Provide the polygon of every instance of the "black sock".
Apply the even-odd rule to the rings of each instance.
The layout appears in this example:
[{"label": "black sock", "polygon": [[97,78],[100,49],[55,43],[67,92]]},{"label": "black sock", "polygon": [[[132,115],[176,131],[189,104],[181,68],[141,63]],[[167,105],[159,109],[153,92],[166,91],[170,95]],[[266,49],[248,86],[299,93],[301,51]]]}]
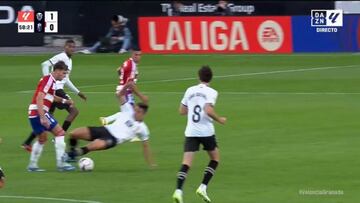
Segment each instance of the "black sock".
[{"label": "black sock", "polygon": [[181,190],[182,188],[187,175],[188,169],[189,171],[189,166],[184,164],[183,164],[177,175],[177,186],[176,188]]},{"label": "black sock", "polygon": [[215,173],[215,171],[218,165],[218,162],[214,160],[211,160],[208,165],[205,169],[204,175],[202,183],[203,184],[207,185]]},{"label": "black sock", "polygon": [[84,147],[80,148],[81,153],[80,151],[81,154],[78,155],[84,155],[88,153],[89,151],[90,150],[86,147]]},{"label": "black sock", "polygon": [[33,132],[31,133],[30,134],[23,144],[30,145],[31,145],[32,141],[36,138],[36,136]]},{"label": "black sock", "polygon": [[78,143],[77,139],[71,138],[70,137],[69,142],[71,150],[74,150],[76,147]]},{"label": "black sock", "polygon": [[66,131],[68,130],[71,125],[71,122],[66,120],[65,120],[62,126],[63,130]]}]

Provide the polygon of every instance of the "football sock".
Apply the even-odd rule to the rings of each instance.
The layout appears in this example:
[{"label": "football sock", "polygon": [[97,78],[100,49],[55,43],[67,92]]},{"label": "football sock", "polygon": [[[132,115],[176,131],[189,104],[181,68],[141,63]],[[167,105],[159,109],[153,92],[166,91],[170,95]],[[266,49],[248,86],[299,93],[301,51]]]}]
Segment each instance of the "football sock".
[{"label": "football sock", "polygon": [[84,155],[88,153],[89,151],[90,150],[86,147],[82,147],[81,149],[82,151],[82,155]]},{"label": "football sock", "polygon": [[189,166],[184,164],[183,164],[180,169],[177,175],[177,187],[176,187],[177,189],[182,190],[183,185],[185,180],[187,176],[187,173],[189,169]]},{"label": "football sock", "polygon": [[77,139],[71,138],[70,137],[69,142],[71,150],[74,150],[78,143]]},{"label": "football sock", "polygon": [[30,157],[30,164],[29,166],[33,167],[37,167],[38,165],[38,161],[42,153],[44,144],[40,144],[39,141],[37,141],[33,144],[32,149],[32,151]]},{"label": "football sock", "polygon": [[71,125],[71,121],[69,121],[65,120],[62,126],[63,130],[66,131],[68,130]]},{"label": "football sock", "polygon": [[215,171],[218,165],[218,162],[214,160],[211,160],[208,165],[205,169],[204,175],[203,179],[202,184],[207,185],[208,185],[208,184],[210,180],[213,176],[215,173]]},{"label": "football sock", "polygon": [[57,166],[62,166],[64,162],[63,157],[65,152],[66,144],[64,140],[64,136],[56,136],[55,139],[55,144],[56,156]]},{"label": "football sock", "polygon": [[33,132],[31,133],[30,134],[23,144],[30,145],[31,145],[32,141],[36,138],[36,134],[34,134]]}]

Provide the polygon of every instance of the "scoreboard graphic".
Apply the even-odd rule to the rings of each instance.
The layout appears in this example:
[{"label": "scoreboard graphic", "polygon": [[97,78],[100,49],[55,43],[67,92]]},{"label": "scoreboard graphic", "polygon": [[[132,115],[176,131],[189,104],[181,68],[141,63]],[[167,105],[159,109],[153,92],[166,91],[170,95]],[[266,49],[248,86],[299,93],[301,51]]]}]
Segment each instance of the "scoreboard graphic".
[{"label": "scoreboard graphic", "polygon": [[57,33],[58,31],[58,12],[56,11],[19,11],[18,14],[18,33]]}]

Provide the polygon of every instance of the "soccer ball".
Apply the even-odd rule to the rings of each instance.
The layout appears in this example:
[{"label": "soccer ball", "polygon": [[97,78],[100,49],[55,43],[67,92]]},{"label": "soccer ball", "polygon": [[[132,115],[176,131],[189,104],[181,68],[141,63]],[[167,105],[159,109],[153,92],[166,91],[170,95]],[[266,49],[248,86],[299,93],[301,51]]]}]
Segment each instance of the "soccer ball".
[{"label": "soccer ball", "polygon": [[78,162],[78,165],[81,171],[92,171],[94,168],[94,164],[93,160],[87,157],[83,157],[85,158],[81,158]]}]

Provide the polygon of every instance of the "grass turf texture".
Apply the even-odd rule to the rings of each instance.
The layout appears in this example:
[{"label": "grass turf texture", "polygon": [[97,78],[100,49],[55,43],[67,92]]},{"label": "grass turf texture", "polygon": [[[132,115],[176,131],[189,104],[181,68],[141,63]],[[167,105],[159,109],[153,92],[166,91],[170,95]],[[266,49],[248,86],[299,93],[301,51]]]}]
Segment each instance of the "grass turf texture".
[{"label": "grass turf texture", "polygon": [[[227,116],[229,122],[224,126],[216,125],[216,132],[221,152],[221,162],[216,174],[210,184],[208,192],[213,202],[228,203],[276,203],[280,202],[303,203],[354,203],[360,200],[358,191],[360,177],[359,172],[360,162],[356,155],[360,152],[359,148],[360,82],[360,59],[358,55],[344,54],[302,55],[144,55],[139,66],[140,73],[138,87],[150,97],[150,109],[146,120],[151,132],[151,146],[159,166],[154,170],[149,170],[144,162],[140,143],[126,143],[108,151],[94,152],[87,155],[95,161],[95,170],[89,173],[79,172],[61,173],[56,171],[54,146],[49,140],[40,160],[40,166],[48,170],[44,173],[30,173],[25,170],[30,155],[21,149],[20,145],[31,130],[27,117],[27,109],[33,93],[28,91],[34,89],[41,75],[40,63],[52,55],[18,56],[0,56],[1,73],[0,77],[1,125],[0,164],[6,172],[6,187],[0,191],[0,196],[30,196],[87,200],[102,202],[129,202],[133,203],[156,202],[162,203],[172,202],[171,197],[175,187],[176,175],[181,163],[186,118],[178,115],[177,110],[183,94],[186,88],[197,83],[196,76],[198,68],[203,64],[209,64],[212,68],[215,76],[226,76],[213,79],[212,86],[220,92],[216,106],[218,114]],[[71,79],[88,97],[87,103],[72,95],[81,113],[69,130],[82,126],[99,126],[98,117],[115,113],[119,108],[113,93],[118,80],[116,69],[128,56],[122,55],[101,54],[97,55],[74,55],[73,60],[74,66]],[[185,202],[190,203],[203,202],[194,193],[200,183],[204,168],[208,162],[207,154],[202,152],[197,154],[193,165],[184,186]],[[299,190],[342,190],[344,195],[300,195]],[[4,198],[0,197],[0,202],[63,202],[59,201]],[[61,125],[66,115],[65,111],[57,111],[55,116]],[[267,72],[280,71],[279,72],[254,75],[245,73]],[[317,67],[321,69],[293,72],[288,70],[312,69]]]}]

